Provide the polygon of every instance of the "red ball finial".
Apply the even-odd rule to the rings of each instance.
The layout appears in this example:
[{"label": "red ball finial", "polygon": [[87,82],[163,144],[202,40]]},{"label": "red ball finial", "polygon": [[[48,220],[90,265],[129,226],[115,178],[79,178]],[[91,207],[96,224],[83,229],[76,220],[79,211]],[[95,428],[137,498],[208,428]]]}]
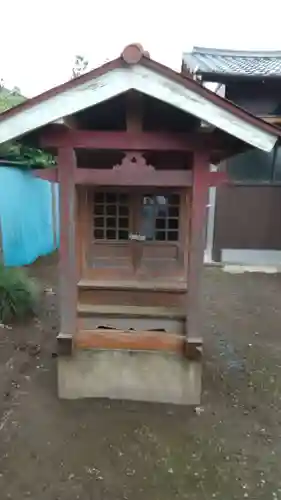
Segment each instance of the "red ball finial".
[{"label": "red ball finial", "polygon": [[149,53],[143,49],[142,45],[139,43],[134,43],[125,47],[121,55],[124,61],[128,64],[135,64],[139,62],[142,58],[144,56],[149,57]]}]

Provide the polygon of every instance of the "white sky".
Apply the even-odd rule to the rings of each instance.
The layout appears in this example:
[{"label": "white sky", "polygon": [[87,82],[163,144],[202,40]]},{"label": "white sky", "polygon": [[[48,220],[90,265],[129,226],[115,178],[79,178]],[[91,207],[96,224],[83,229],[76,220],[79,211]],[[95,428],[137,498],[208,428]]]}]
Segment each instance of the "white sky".
[{"label": "white sky", "polygon": [[0,76],[8,87],[18,86],[24,95],[33,96],[69,79],[75,55],[82,54],[89,60],[90,68],[97,66],[106,59],[116,57],[128,43],[139,42],[150,52],[151,57],[175,69],[179,69],[183,50],[189,50],[195,45],[221,48],[252,49],[281,49],[280,21],[281,17],[281,0],[275,0],[188,0],[141,0],[81,0],[73,3],[69,0],[13,0],[9,2],[4,0],[1,6],[1,25]]}]

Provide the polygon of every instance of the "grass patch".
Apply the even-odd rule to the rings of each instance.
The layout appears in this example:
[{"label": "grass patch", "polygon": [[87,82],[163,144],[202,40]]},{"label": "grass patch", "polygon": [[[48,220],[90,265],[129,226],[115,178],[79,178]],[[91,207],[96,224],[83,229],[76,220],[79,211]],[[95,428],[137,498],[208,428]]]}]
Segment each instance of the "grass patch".
[{"label": "grass patch", "polygon": [[40,294],[38,285],[27,273],[24,269],[5,267],[2,263],[0,266],[0,322],[5,324],[12,321],[24,319],[34,314],[38,303]]}]

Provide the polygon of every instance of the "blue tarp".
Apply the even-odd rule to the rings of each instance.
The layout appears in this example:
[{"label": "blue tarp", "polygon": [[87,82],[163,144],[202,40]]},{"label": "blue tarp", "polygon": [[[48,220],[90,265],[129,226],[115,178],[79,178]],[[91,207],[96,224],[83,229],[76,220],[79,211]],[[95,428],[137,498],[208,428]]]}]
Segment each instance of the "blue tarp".
[{"label": "blue tarp", "polygon": [[39,179],[33,176],[31,172],[25,171],[16,168],[0,166],[0,219],[1,227],[4,264],[8,266],[21,266],[29,264],[33,262],[40,256],[46,255],[52,252],[58,246],[59,238],[59,228],[58,205],[59,189],[57,183],[53,188],[55,206],[52,202],[52,184],[47,181]]}]

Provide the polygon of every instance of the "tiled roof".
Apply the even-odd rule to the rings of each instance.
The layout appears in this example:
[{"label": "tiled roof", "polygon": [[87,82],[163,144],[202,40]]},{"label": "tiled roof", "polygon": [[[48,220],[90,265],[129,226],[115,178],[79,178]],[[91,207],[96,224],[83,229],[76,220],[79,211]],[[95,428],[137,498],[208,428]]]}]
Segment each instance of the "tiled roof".
[{"label": "tiled roof", "polygon": [[191,53],[183,53],[183,62],[184,66],[198,73],[210,73],[227,75],[270,76],[281,76],[281,51],[240,51],[208,48],[198,47],[194,47]]}]

